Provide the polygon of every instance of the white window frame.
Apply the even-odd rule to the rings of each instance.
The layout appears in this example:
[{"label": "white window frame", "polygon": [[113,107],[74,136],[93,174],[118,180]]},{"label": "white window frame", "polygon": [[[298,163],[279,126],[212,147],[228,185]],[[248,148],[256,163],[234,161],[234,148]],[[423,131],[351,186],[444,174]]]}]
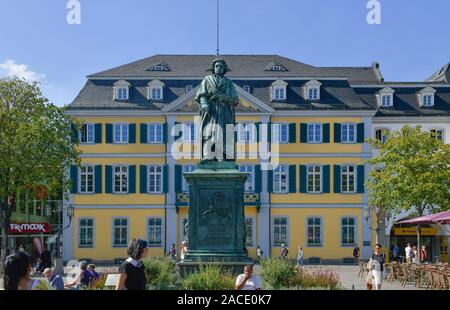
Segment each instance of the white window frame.
[{"label": "white window frame", "polygon": [[[82,126],[82,127],[79,132],[79,138],[80,144],[94,144],[95,142],[95,124],[93,123],[84,123]],[[86,136],[86,141],[83,141],[83,128],[86,128],[85,132]],[[90,134],[91,132],[91,136]]]},{"label": "white window frame", "polygon": [[246,92],[251,93],[251,86],[247,85],[244,85],[243,88]]},{"label": "white window frame", "polygon": [[[289,192],[289,166],[287,165],[280,165],[276,168],[278,169],[273,170],[273,192],[279,194],[284,194]],[[286,181],[286,189],[282,190],[282,181],[283,175],[285,175]],[[279,180],[279,184],[278,188],[276,188],[277,176],[278,175]]]},{"label": "white window frame", "polygon": [[[95,248],[95,218],[91,217],[82,217],[78,218],[78,248]],[[88,245],[81,245],[83,236],[82,238],[82,229],[85,229],[85,237],[87,237],[87,229],[91,229],[92,231],[92,243]],[[80,223],[84,220],[92,220],[92,225],[83,225]]]},{"label": "white window frame", "polygon": [[[113,143],[116,144],[127,144],[129,140],[129,124],[127,123],[114,123],[113,126]],[[117,140],[116,133],[116,128],[119,127],[120,127],[119,133],[120,140]],[[126,128],[126,140],[124,140],[124,128]]]},{"label": "white window frame", "polygon": [[238,136],[237,134],[238,139],[237,143],[252,143],[256,142],[256,136],[257,132],[256,125],[252,123],[241,123],[237,125],[238,129]]},{"label": "white window frame", "polygon": [[[112,166],[112,180],[113,184],[112,185],[113,189],[113,193],[118,194],[125,194],[129,192],[129,182],[130,184],[129,175],[129,165],[121,165],[120,164]],[[116,177],[118,177],[120,181],[120,189],[118,192],[116,189]],[[126,179],[126,190],[123,190],[122,184],[123,178],[124,176]],[[118,168],[121,170],[118,172],[116,172],[116,168]],[[126,172],[122,171],[124,167],[125,169],[126,167]]]},{"label": "white window frame", "polygon": [[[379,91],[376,96],[378,97],[378,103],[379,107],[383,107],[384,108],[388,107],[392,107],[394,103],[393,100],[394,99],[393,96],[395,92],[396,91],[391,88],[387,87]],[[389,104],[386,104],[388,103],[384,101],[384,98],[389,98]]]},{"label": "white window frame", "polygon": [[[242,172],[249,173],[249,175],[244,185],[244,192],[249,193],[254,193],[255,191],[255,167],[254,165],[246,164],[241,164],[243,165],[239,165],[239,171]],[[249,183],[251,183],[250,188],[251,186],[251,191],[249,188]]]},{"label": "white window frame", "polygon": [[[323,124],[321,123],[307,123],[307,143],[315,144],[319,144],[322,143],[323,139]],[[313,128],[313,135],[314,140],[310,140],[310,126],[314,127]],[[317,127],[319,128],[320,134],[320,140],[318,141],[316,140],[317,132]]]},{"label": "white window frame", "polygon": [[[190,164],[188,165],[183,165],[182,168],[183,173],[186,172],[191,172],[195,170],[196,166],[197,165]],[[189,185],[185,179],[184,174],[182,177],[182,192],[184,193],[188,193],[189,191]]]},{"label": "white window frame", "polygon": [[[307,247],[323,247],[324,245],[323,243],[324,239],[323,222],[323,218],[320,216],[308,216],[306,219],[306,243]],[[317,241],[315,237],[316,235],[315,233],[318,228],[319,230],[319,237],[320,243],[315,242],[310,244],[309,239],[309,228],[312,227],[313,231],[313,241]],[[313,219],[313,224],[309,224],[309,219]],[[320,219],[320,224],[316,224],[316,219]]]},{"label": "white window frame", "polygon": [[[79,182],[78,186],[80,195],[81,194],[93,194],[95,191],[95,166],[93,165],[82,165],[79,170]],[[88,178],[90,174],[92,177],[92,191],[86,190],[89,188],[88,183],[89,182]],[[82,181],[84,175],[86,178],[86,187],[84,191],[83,192]],[[92,168],[92,172],[88,172],[88,171],[83,172],[83,168],[88,169],[88,168]]]},{"label": "white window frame", "polygon": [[[275,123],[273,124],[272,125],[272,142],[275,143],[281,144],[285,144],[289,143],[289,124],[287,123]],[[282,134],[285,129],[286,136],[285,134],[285,139],[282,139],[283,135]]]},{"label": "white window frame", "polygon": [[[341,125],[341,143],[345,143],[350,144],[356,143],[357,139],[357,125],[354,123],[344,123],[342,124]],[[350,128],[353,127],[353,140],[350,140]],[[347,132],[347,136],[344,135],[345,130]],[[347,128],[346,130],[343,128]]]},{"label": "white window frame", "polygon": [[[430,130],[430,134],[432,137],[441,141],[444,143],[445,141],[445,129],[441,128],[431,128]],[[438,139],[437,135],[434,135],[433,137],[433,131],[439,132],[437,131],[441,132],[442,139]]]},{"label": "white window frame", "polygon": [[[150,100],[156,100],[156,101],[165,99],[164,98],[164,90],[165,84],[161,81],[157,79],[154,79],[147,84],[147,98]],[[154,90],[158,92],[156,93],[160,95],[159,96],[155,96]]]},{"label": "white window frame", "polygon": [[286,100],[287,92],[287,87],[288,83],[280,79],[279,79],[272,83],[271,88],[271,100],[274,101]]},{"label": "white window frame", "polygon": [[[314,164],[310,164],[312,165],[307,165],[307,169],[306,178],[307,178],[306,183],[307,189],[307,193],[311,193],[315,194],[324,192],[323,191],[323,167],[322,165]],[[309,176],[312,175],[313,185],[313,189],[311,192],[309,189]],[[315,190],[317,185],[319,185],[320,189],[319,191]],[[317,174],[319,178],[319,184],[317,184]],[[314,170],[311,174],[310,169],[311,168]],[[319,167],[319,172],[315,171],[317,167],[318,169]]]},{"label": "white window frame", "polygon": [[[164,189],[164,167],[161,165],[148,165],[147,168],[147,193],[154,194],[159,194],[163,193]],[[151,181],[152,179],[155,183],[154,188],[152,191],[151,186]],[[157,180],[158,182],[158,176],[160,181],[159,187],[160,187],[158,191],[158,189]],[[151,171],[153,167],[155,171]]]},{"label": "white window frame", "polygon": [[312,80],[305,83],[305,98],[308,100],[320,100],[320,89],[322,84],[318,81],[316,80]]},{"label": "white window frame", "polygon": [[192,91],[193,87],[193,85],[191,84],[189,84],[185,86],[185,93],[187,93],[191,91]]},{"label": "white window frame", "polygon": [[123,86],[119,86],[115,87],[115,100],[121,101],[130,99],[129,98],[129,87]]},{"label": "white window frame", "polygon": [[[341,193],[356,193],[357,189],[357,166],[353,165],[341,165],[341,185],[340,183],[341,189]],[[350,179],[353,174],[353,190],[350,190]],[[343,184],[344,186],[344,175],[348,176],[347,177],[346,180],[346,184],[344,188]],[[353,168],[353,172],[350,172],[350,168]],[[347,171],[344,170],[348,169],[347,170]]]},{"label": "white window frame", "polygon": [[[340,219],[340,239],[341,247],[351,247],[358,243],[358,234],[357,217],[353,216],[342,216]],[[347,233],[347,240],[344,241],[348,241],[349,237],[349,228],[353,227],[354,234],[354,238],[353,243],[351,242],[345,242],[344,244],[343,234],[343,230],[346,229],[348,230]],[[351,219],[354,221],[353,225],[348,224],[344,225],[343,222],[344,219]]]},{"label": "white window frame", "polygon": [[[148,124],[147,135],[147,139],[149,144],[159,144],[163,143],[164,134],[163,129],[163,124],[159,123],[150,123]],[[151,128],[154,128],[154,135],[152,138],[151,132],[152,132]],[[160,137],[158,137],[158,130],[160,133]]]},{"label": "white window frame", "polygon": [[[255,247],[256,242],[255,239],[255,218],[253,217],[245,217],[246,231],[246,247]],[[249,228],[248,221],[251,221],[251,238],[249,238],[248,233],[247,234]]]},{"label": "white window frame", "polygon": [[[129,218],[127,217],[113,217],[112,220],[112,246],[115,248],[120,247],[120,248],[129,246],[128,245],[129,237]],[[120,230],[120,240],[125,242],[120,243],[116,243],[115,233],[116,229],[117,226]],[[124,228],[126,232],[125,240],[122,240],[122,234]],[[115,221],[117,220],[121,221],[120,225],[116,225]],[[126,226],[123,225],[122,220],[126,220]]]},{"label": "white window frame", "polygon": [[[273,242],[272,247],[280,247],[284,242],[285,246],[288,246],[290,241],[289,238],[289,217],[287,216],[274,216],[272,219],[272,224],[273,228],[272,233],[272,238]],[[280,240],[283,238],[276,238],[276,228],[279,227],[279,231],[280,237],[282,236],[281,231],[281,227],[282,229],[285,225],[286,235],[285,241]],[[276,220],[285,220],[285,223],[276,223]]]},{"label": "white window frame", "polygon": [[[418,92],[419,102],[421,107],[433,107],[435,103],[435,95],[436,91],[434,88],[430,87],[426,87]],[[425,100],[425,98],[429,98],[429,102],[428,100]]]},{"label": "white window frame", "polygon": [[[164,241],[165,243],[164,236],[164,219],[161,217],[155,216],[151,216],[153,217],[147,217],[146,220],[147,232],[146,236],[147,240],[147,244],[149,248],[160,248],[164,246]],[[155,231],[159,228],[160,232],[159,234],[160,236],[160,243],[156,244],[151,244],[150,241],[150,220],[153,220],[160,220],[160,225],[155,225]],[[155,233],[154,235],[157,235],[157,230]]]},{"label": "white window frame", "polygon": [[197,142],[197,124],[195,123],[182,123],[182,141],[185,143],[193,143]]},{"label": "white window frame", "polygon": [[[377,136],[377,132],[379,131],[381,132],[381,136],[379,141],[383,144],[385,144],[387,141],[387,134],[389,134],[390,130],[390,128],[376,128],[375,131],[375,138],[378,139]],[[388,133],[383,135],[383,132]],[[385,140],[384,141],[383,143],[383,136]]]}]

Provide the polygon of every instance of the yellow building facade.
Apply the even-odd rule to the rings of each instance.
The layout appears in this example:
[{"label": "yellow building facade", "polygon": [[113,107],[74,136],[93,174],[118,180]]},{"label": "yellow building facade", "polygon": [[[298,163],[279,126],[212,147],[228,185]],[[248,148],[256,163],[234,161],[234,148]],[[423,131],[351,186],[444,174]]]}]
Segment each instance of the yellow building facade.
[{"label": "yellow building facade", "polygon": [[[358,243],[363,257],[367,258],[376,239],[364,216],[367,199],[364,183],[370,168],[366,162],[373,154],[365,140],[371,137],[374,110],[358,100],[349,83],[353,73],[350,68],[343,68],[351,77],[331,76],[319,68],[309,76],[304,76],[300,63],[277,56],[224,56],[231,69],[229,76],[234,82],[241,101],[237,109],[236,149],[238,169],[249,174],[244,196],[248,253],[255,258],[258,245],[266,256],[279,256],[282,244],[288,247],[290,257],[296,257],[298,247],[302,247],[305,260],[339,261],[352,256],[354,246]],[[190,68],[183,57],[156,55],[133,65],[128,73],[125,66],[120,77],[114,69],[89,76],[87,84],[66,112],[84,124],[74,134],[82,151],[80,167],[70,166],[73,187],[67,203],[75,206],[74,219],[65,221],[68,228],[64,234],[64,259],[90,258],[96,261],[111,261],[117,258],[126,258],[126,247],[131,238],[140,238],[148,241],[151,256],[166,256],[174,243],[179,254],[181,242],[186,239],[185,224],[188,219],[188,192],[182,173],[195,168],[198,136],[195,122],[197,111],[194,101],[195,92],[213,56],[191,56],[202,70]],[[287,70],[259,68],[260,62],[277,63]],[[188,76],[176,76],[183,68],[191,71]]]}]

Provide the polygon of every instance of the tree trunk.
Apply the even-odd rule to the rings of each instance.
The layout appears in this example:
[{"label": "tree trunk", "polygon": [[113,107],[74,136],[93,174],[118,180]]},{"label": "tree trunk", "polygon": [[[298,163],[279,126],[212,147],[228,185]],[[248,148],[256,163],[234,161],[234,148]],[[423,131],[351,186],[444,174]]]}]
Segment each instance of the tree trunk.
[{"label": "tree trunk", "polygon": [[417,224],[417,257],[418,255],[417,259],[419,263],[421,263],[420,252],[420,236],[421,238],[420,224]]}]

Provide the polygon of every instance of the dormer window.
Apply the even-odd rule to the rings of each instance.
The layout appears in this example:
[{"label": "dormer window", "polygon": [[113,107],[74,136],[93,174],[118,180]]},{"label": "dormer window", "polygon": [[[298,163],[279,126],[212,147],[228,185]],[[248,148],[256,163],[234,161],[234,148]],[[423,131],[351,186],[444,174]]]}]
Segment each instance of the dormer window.
[{"label": "dormer window", "polygon": [[271,62],[266,66],[265,71],[275,71],[279,72],[288,71],[285,67],[281,65],[274,62]]},{"label": "dormer window", "polygon": [[163,91],[165,84],[159,80],[155,79],[148,83],[148,98],[151,100],[163,100],[163,95],[164,97]]},{"label": "dormer window", "polygon": [[271,93],[271,97],[272,101],[277,100],[275,101],[286,100],[286,90],[288,83],[280,79],[278,79],[278,80],[273,83],[272,82]]},{"label": "dormer window", "polygon": [[189,92],[192,91],[193,87],[193,85],[189,85],[191,84],[187,85],[186,84],[185,91],[187,93]]},{"label": "dormer window", "polygon": [[308,100],[320,100],[320,91],[321,83],[315,80],[311,80],[305,84],[306,98]]},{"label": "dormer window", "polygon": [[156,64],[152,66],[149,70],[150,71],[170,71],[170,69],[168,65],[166,63],[162,62],[157,64]]},{"label": "dormer window", "polygon": [[131,84],[124,80],[120,80],[114,83],[114,99],[117,100],[128,100],[129,98],[129,89],[131,85]]},{"label": "dormer window", "polygon": [[248,85],[244,85],[243,88],[246,92],[251,93],[251,87]]},{"label": "dormer window", "polygon": [[393,89],[389,88],[385,88],[381,90],[380,90],[377,95],[378,99],[378,103],[380,107],[392,107],[393,105],[393,95],[395,91]]},{"label": "dormer window", "polygon": [[418,92],[418,97],[420,104],[421,107],[430,107],[434,106],[434,99],[436,90],[435,89],[430,87],[427,87]]}]

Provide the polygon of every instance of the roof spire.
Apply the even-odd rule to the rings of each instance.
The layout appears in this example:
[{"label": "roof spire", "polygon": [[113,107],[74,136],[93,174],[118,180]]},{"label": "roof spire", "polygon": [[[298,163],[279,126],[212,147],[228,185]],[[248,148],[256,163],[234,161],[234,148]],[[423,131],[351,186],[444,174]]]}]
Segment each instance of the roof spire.
[{"label": "roof spire", "polygon": [[217,44],[216,53],[218,57],[220,55],[219,50],[219,0],[217,0],[217,6],[216,4],[217,12]]}]

